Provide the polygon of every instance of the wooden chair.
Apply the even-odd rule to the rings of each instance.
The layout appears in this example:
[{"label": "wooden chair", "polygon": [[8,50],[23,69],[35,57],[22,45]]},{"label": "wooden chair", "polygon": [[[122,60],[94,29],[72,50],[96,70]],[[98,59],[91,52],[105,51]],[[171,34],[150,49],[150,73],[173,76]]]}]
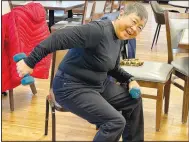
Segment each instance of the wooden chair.
[{"label": "wooden chair", "polygon": [[92,21],[95,20],[100,19],[102,16],[103,18],[104,12],[105,14],[104,10],[106,6],[106,3],[108,2],[104,1],[96,1],[94,11],[92,15]]},{"label": "wooden chair", "polygon": [[[68,50],[63,50],[61,51],[57,51],[53,53],[52,66],[51,72],[50,87],[50,92],[49,94],[46,98],[46,109],[45,126],[45,135],[49,134],[48,133],[48,128],[49,110],[49,106],[51,107],[52,119],[52,141],[55,141],[56,139],[56,123],[55,110],[63,112],[67,112],[68,111],[63,108],[55,101],[53,92],[51,88],[52,86],[52,82],[55,74],[57,70],[58,66],[64,57]],[[75,22],[71,22],[65,21],[59,22],[54,25],[51,27],[51,31],[54,32],[57,30],[64,28],[68,26],[78,26],[82,24],[84,24],[90,21],[91,21],[91,16],[93,12],[95,7],[95,3],[94,1],[92,2],[85,1],[84,11],[83,20],[82,18],[82,23]]]},{"label": "wooden chair", "polygon": [[[48,133],[48,127],[49,111],[49,105],[51,109],[52,121],[52,140],[53,142],[56,141],[56,118],[55,111],[65,112],[69,112],[66,110],[58,104],[55,100],[54,94],[52,90],[52,83],[55,75],[58,69],[58,67],[60,63],[61,62],[68,51],[69,50],[59,50],[61,51],[57,51],[53,53],[52,64],[51,74],[50,85],[50,90],[49,94],[46,98],[46,108],[45,125],[45,135],[49,134]],[[52,31],[55,32],[55,30]],[[71,25],[66,25],[69,26]],[[75,26],[77,25],[72,25]],[[64,27],[66,27],[65,25]]]},{"label": "wooden chair", "polygon": [[62,107],[55,101],[54,94],[51,88],[52,86],[52,82],[55,74],[58,68],[58,66],[66,54],[67,52],[67,50],[63,50],[61,51],[57,51],[53,53],[52,66],[51,72],[50,89],[49,95],[46,98],[46,108],[45,125],[45,135],[49,134],[48,133],[48,127],[49,111],[49,106],[51,107],[52,123],[52,140],[53,142],[56,141],[56,119],[55,110],[63,112],[67,112],[67,110],[66,110]]},{"label": "wooden chair", "polygon": [[11,0],[8,0],[9,5],[10,9],[10,11],[13,7]]},{"label": "wooden chair", "polygon": [[[180,79],[184,80],[184,87],[172,80],[173,85],[174,85],[184,91],[183,101],[182,112],[182,123],[186,123],[187,121],[189,106],[189,57],[185,57],[179,58],[174,59],[173,54],[173,49],[178,49],[178,44],[181,36],[182,30],[188,28],[189,14],[187,13],[174,13],[167,11],[166,10],[165,15],[166,31],[167,39],[168,59],[168,63],[173,65],[174,69],[174,70],[173,74],[180,78]],[[166,109],[166,113],[168,113],[169,103],[170,102],[167,102]],[[166,100],[169,100],[169,96],[168,94],[168,99]],[[186,53],[188,52],[187,50]]]},{"label": "wooden chair", "polygon": [[111,8],[110,13],[115,12],[120,10],[121,5],[122,1],[118,1],[112,0]]},{"label": "wooden chair", "polygon": [[[10,109],[12,111],[14,111],[14,102],[13,89],[10,89],[8,95],[9,93],[9,97]],[[33,94],[36,94],[37,92],[36,88],[34,83],[30,85],[30,87],[32,91]],[[10,9],[9,13],[13,8],[13,6],[11,1],[10,0],[8,1],[4,1],[7,2],[10,8]]]},{"label": "wooden chair", "polygon": [[156,131],[160,131],[161,122],[162,110],[163,102],[163,98],[165,97],[165,102],[165,103],[169,102],[166,100],[167,99],[169,98],[164,96],[169,94],[171,81],[171,75],[173,67],[170,65],[166,63],[157,62],[145,61],[143,65],[138,67],[128,66],[122,66],[123,69],[134,76],[141,87],[153,88],[157,89],[157,96],[152,95],[148,94],[142,94],[142,97],[156,100]]}]

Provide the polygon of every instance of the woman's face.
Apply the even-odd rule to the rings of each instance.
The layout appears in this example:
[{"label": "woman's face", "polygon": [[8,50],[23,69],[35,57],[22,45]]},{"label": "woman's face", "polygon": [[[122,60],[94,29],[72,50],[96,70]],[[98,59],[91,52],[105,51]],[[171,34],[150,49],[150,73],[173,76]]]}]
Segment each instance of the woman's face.
[{"label": "woman's face", "polygon": [[115,30],[117,37],[121,40],[125,40],[134,38],[141,32],[144,27],[147,20],[145,19],[141,19],[138,15],[137,17],[136,13],[132,13],[128,15],[123,15],[121,11],[120,14],[120,16],[116,21],[114,24]]}]

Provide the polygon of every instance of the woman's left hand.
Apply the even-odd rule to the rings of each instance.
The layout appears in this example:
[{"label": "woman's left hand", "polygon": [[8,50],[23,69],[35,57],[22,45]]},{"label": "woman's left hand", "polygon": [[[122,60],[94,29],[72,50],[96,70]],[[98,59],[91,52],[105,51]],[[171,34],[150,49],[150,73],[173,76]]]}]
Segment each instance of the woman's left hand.
[{"label": "woman's left hand", "polygon": [[129,84],[129,91],[134,87],[136,87],[140,89],[140,87],[138,83],[134,80],[135,81],[131,81]]}]

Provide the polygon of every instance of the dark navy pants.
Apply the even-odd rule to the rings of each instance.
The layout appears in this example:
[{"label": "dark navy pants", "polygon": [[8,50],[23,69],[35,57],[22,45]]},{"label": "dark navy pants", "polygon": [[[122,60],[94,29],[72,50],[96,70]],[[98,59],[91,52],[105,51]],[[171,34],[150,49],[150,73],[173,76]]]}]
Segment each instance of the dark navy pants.
[{"label": "dark navy pants", "polygon": [[[58,71],[54,79],[53,84],[53,89],[55,96],[56,101],[65,108],[71,112],[85,119],[91,123],[99,126],[99,130],[95,136],[93,141],[115,142],[119,141],[122,134],[123,142],[130,141],[144,141],[144,128],[143,115],[142,100],[141,98],[137,99],[132,99],[129,94],[127,89],[108,80],[108,79],[103,83],[98,85],[94,85],[90,84]],[[122,113],[118,112],[121,111]]]}]

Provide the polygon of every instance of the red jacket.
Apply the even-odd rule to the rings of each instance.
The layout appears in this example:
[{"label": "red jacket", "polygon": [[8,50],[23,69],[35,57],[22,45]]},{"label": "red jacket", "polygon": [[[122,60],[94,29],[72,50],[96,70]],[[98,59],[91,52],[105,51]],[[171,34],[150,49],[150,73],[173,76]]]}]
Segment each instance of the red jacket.
[{"label": "red jacket", "polygon": [[[12,89],[20,85],[20,81],[21,79],[16,71],[16,64],[13,60],[13,56],[18,53],[23,52],[27,55],[31,52],[33,48],[43,40],[47,38],[50,34],[46,21],[46,12],[42,6],[41,4],[32,2],[24,6],[17,7],[13,9],[9,13],[2,16],[2,92]],[[43,79],[47,79],[49,75],[49,71],[51,59],[51,55],[49,55],[43,59],[36,65],[32,74],[30,74],[34,77]]]}]

